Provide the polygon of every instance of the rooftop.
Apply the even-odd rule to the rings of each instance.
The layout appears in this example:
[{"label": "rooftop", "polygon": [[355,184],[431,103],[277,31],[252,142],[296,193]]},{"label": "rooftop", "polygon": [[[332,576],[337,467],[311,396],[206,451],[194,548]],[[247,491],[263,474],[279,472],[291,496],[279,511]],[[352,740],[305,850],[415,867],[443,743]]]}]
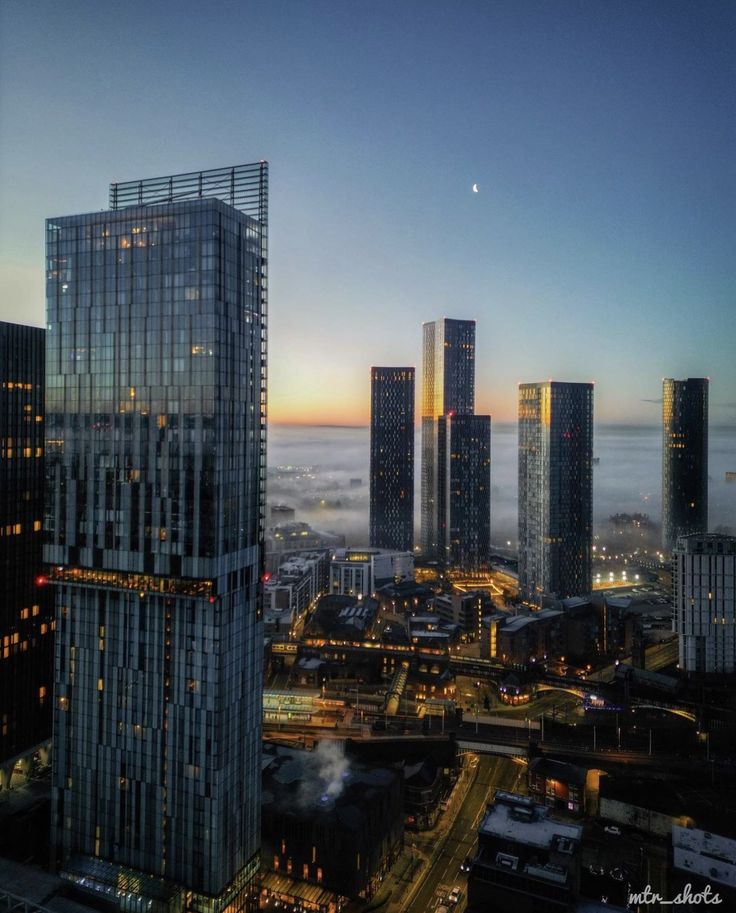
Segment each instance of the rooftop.
[{"label": "rooftop", "polygon": [[495,801],[488,806],[478,831],[479,835],[486,835],[499,837],[528,846],[552,849],[564,853],[572,853],[582,839],[583,829],[580,825],[563,823],[549,817],[549,809],[526,796],[500,791],[495,794]]},{"label": "rooftop", "polygon": [[674,867],[681,871],[694,873],[706,879],[736,889],[736,840],[694,828],[686,828],[675,825],[672,829]]}]

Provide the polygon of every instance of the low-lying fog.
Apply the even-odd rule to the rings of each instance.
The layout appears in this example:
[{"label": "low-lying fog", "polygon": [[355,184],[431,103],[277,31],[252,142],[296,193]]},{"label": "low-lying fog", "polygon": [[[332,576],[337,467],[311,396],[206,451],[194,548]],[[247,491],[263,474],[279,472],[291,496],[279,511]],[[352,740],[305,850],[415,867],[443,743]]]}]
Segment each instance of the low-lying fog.
[{"label": "low-lying fog", "polygon": [[[368,529],[369,463],[369,429],[325,426],[296,426],[274,425],[269,428],[268,449],[268,504],[283,502],[296,509],[296,519],[308,522],[315,528],[344,534],[348,544],[367,544]],[[612,513],[642,512],[659,524],[661,512],[661,429],[654,427],[598,425],[595,431],[595,456],[600,461],[594,468],[594,522],[598,528]],[[498,545],[516,541],[517,505],[517,425],[497,423],[492,429],[492,494],[491,509],[492,541]],[[736,531],[736,482],[725,482],[725,471],[736,471],[736,429],[710,429],[709,503],[711,531],[724,526]],[[415,478],[415,540],[419,533],[420,435],[417,431]],[[350,482],[360,478],[360,486]]]}]

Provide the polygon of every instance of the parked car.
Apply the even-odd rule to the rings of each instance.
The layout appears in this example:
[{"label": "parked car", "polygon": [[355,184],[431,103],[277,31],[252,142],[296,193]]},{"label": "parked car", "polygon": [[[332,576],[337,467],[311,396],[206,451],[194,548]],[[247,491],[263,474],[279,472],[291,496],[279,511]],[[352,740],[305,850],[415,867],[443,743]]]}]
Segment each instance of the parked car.
[{"label": "parked car", "polygon": [[605,874],[605,871],[602,865],[592,864],[589,867],[590,873],[597,876],[601,876]]},{"label": "parked car", "polygon": [[453,905],[459,903],[463,893],[460,886],[455,886],[448,896],[448,902]]},{"label": "parked car", "polygon": [[605,833],[617,836],[622,836],[622,831],[618,826],[612,825],[607,825],[604,829]]}]

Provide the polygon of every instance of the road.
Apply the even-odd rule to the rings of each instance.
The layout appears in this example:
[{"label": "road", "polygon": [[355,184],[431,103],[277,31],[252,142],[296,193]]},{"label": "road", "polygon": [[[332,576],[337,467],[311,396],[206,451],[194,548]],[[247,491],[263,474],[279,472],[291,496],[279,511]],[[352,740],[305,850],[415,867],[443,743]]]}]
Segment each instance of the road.
[{"label": "road", "polygon": [[[412,899],[411,904],[402,908],[402,913],[426,913],[433,908],[435,896],[440,885],[445,885],[449,891],[456,885],[461,886],[463,893],[462,902],[454,909],[459,913],[465,908],[467,885],[466,876],[460,873],[460,866],[464,859],[473,852],[476,841],[478,824],[488,802],[492,799],[496,789],[517,790],[526,772],[526,767],[508,759],[483,756],[479,758],[476,778],[468,790],[454,821],[444,841],[440,838],[440,852],[433,861],[422,885]],[[420,834],[416,840],[417,846],[428,855],[437,847],[437,836],[422,839]]]}]

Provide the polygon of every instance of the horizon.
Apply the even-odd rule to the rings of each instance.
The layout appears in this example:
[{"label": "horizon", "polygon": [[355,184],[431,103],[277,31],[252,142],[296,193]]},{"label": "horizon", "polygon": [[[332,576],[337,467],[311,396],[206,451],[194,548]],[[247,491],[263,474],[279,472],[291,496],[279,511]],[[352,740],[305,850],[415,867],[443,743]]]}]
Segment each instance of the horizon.
[{"label": "horizon", "polygon": [[[218,16],[190,0],[130,3],[120,9],[73,0],[63,6],[42,0],[32,4],[0,4],[0,113],[9,142],[0,149],[0,318],[44,326],[44,220],[51,214],[106,210],[110,181],[181,173],[266,159],[269,163],[269,398],[272,420],[349,425],[368,421],[370,364],[421,365],[421,325],[442,315],[476,320],[477,412],[513,421],[518,377],[563,377],[571,381],[597,380],[596,413],[607,422],[649,421],[646,399],[661,396],[660,377],[711,376],[712,415],[733,405],[736,380],[732,253],[736,236],[732,158],[736,98],[732,39],[736,10],[719,3],[657,4],[553,7],[540,1],[470,5],[459,17],[453,3],[385,0],[348,6],[320,0],[304,5],[251,1],[246,8],[217,4]],[[219,47],[218,56],[193,57],[193,48]],[[111,33],[116,35],[116,53],[106,53]],[[255,26],[259,40],[242,44]],[[49,85],[63,86],[50,103]]]}]

